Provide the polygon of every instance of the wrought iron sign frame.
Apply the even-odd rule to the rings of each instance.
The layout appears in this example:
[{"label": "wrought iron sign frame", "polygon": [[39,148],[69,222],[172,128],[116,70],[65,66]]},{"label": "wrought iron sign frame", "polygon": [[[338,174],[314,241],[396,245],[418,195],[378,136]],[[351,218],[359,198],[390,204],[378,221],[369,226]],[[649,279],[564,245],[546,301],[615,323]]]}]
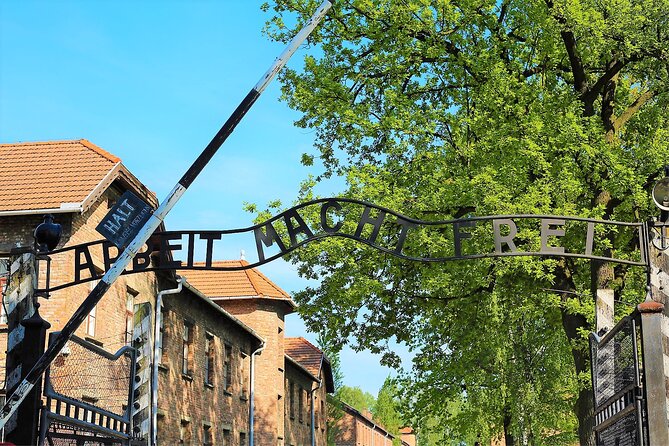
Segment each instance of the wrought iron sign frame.
[{"label": "wrought iron sign frame", "polygon": [[[652,229],[663,231],[668,223],[648,222],[630,222],[550,215],[516,214],[471,217],[455,219],[430,221],[411,218],[387,208],[364,201],[350,198],[322,198],[301,203],[272,217],[264,222],[240,229],[167,231],[154,233],[147,243],[144,251],[137,254],[129,268],[122,274],[132,274],[151,271],[184,270],[236,271],[258,267],[286,255],[308,243],[331,237],[339,237],[354,240],[401,259],[429,263],[487,258],[523,256],[568,257],[618,263],[649,268],[649,244],[655,237],[651,237]],[[112,267],[118,254],[116,246],[106,240],[99,240],[58,249],[48,252],[48,257],[71,252],[74,256],[74,277],[72,281],[52,286],[48,277],[44,287],[38,290],[42,295],[75,285],[99,279],[102,275],[93,262],[92,250],[101,249],[105,272]],[[593,254],[595,224],[633,229],[638,239],[639,260],[624,259]],[[227,236],[246,233],[253,235],[258,261],[226,266],[214,265],[214,243]],[[405,253],[405,243],[411,230],[420,227],[448,231],[451,236],[452,255],[428,256]],[[463,241],[473,237],[472,230],[482,222],[491,222],[494,251],[482,253],[464,252]],[[535,251],[519,250],[514,239],[518,232],[517,222],[529,219],[539,220],[540,249]],[[565,236],[565,225],[571,221],[586,224],[583,252],[569,252],[563,247],[550,244],[552,240]],[[389,223],[396,226],[392,246],[384,246],[379,240],[382,227]],[[309,225],[300,211],[319,205],[317,221]],[[205,262],[195,262],[195,241],[206,244]],[[360,206],[361,212],[351,221],[351,210],[344,206]],[[186,261],[174,260],[172,254],[184,250]],[[266,255],[265,248],[278,247],[278,253]],[[186,238],[186,248],[180,242]]]}]

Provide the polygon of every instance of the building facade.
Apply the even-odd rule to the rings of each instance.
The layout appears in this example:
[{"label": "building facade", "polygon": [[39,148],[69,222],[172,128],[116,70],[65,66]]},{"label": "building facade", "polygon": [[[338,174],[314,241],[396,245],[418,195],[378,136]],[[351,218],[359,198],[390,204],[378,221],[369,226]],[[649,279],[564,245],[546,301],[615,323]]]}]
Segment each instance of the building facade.
[{"label": "building facade", "polygon": [[[325,446],[327,433],[324,420],[326,394],[334,391],[332,373],[329,361],[323,352],[302,338],[285,338],[285,315],[292,313],[296,307],[290,296],[256,269],[236,271],[179,271],[192,283],[208,297],[257,332],[267,343],[257,359],[255,423],[258,427],[256,433],[256,445],[299,446],[315,445]],[[242,259],[236,261],[214,262],[213,266],[241,267],[248,264]]]},{"label": "building facade", "polygon": [[335,446],[392,446],[395,437],[390,433],[381,425],[373,420],[372,414],[368,412],[362,412],[341,401],[341,409],[343,413],[341,417],[336,424],[337,432],[335,442]]},{"label": "building facade", "polygon": [[250,433],[249,419],[250,401],[250,373],[252,354],[264,344],[263,339],[247,326],[200,293],[197,289],[184,281],[181,292],[163,295],[158,318],[158,389],[156,413],[157,423],[157,444],[247,445]]},{"label": "building facade", "polygon": [[[324,445],[325,425],[322,417],[326,391],[333,391],[330,366],[321,351],[310,345],[287,358],[284,334],[284,317],[296,309],[292,299],[256,269],[199,277],[193,270],[182,274],[193,281],[183,280],[173,272],[149,272],[120,276],[75,334],[90,344],[112,353],[129,344],[139,350],[137,377],[132,377],[135,396],[135,434],[142,444],[217,444],[234,445],[313,444]],[[119,253],[113,246],[91,244],[79,249],[66,249],[102,239],[95,228],[122,194],[128,190],[156,208],[157,198],[113,155],[85,140],[36,143],[0,144],[0,265],[0,279],[13,278],[8,261],[34,249],[33,231],[48,213],[62,226],[62,235],[56,250],[50,253],[49,278],[51,288],[74,280],[77,284],[51,292],[47,299],[28,295],[30,316],[34,302],[39,300],[41,316],[50,323],[52,331],[61,329]],[[295,424],[286,421],[286,381],[303,389],[301,406],[302,411]],[[0,342],[11,346],[18,324],[7,326],[6,307],[11,320],[16,296],[3,294],[3,312],[0,327]],[[70,397],[95,404],[102,400],[83,388],[92,386],[83,383],[70,389]],[[35,287],[45,288],[47,262],[42,258],[30,272]],[[57,362],[62,366],[74,362],[74,355],[64,349]],[[141,261],[156,262],[160,260],[146,252]],[[5,365],[11,358],[0,355],[0,364]]]}]

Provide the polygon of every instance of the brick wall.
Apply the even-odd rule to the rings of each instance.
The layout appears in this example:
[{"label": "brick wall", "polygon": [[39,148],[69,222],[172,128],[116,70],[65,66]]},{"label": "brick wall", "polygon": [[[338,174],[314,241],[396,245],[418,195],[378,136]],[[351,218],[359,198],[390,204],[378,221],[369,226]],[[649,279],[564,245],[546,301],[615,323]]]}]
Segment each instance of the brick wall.
[{"label": "brick wall", "polygon": [[[313,395],[316,446],[325,446],[327,442],[326,433],[326,422],[327,410],[325,406],[326,394],[324,379],[320,377],[323,384],[320,388],[312,376],[307,374],[288,360],[286,360],[284,389],[285,393],[284,406],[284,420],[285,442],[287,446],[311,445],[311,391]],[[300,397],[302,401],[302,411],[300,414]],[[293,415],[291,418],[291,399],[293,407]],[[291,397],[291,383],[293,392]]]},{"label": "brick wall", "polygon": [[258,333],[266,342],[265,349],[256,357],[255,396],[255,441],[257,445],[267,446],[276,445],[281,446],[285,444],[284,421],[284,330],[284,317],[289,308],[284,302],[276,301],[269,299],[238,299],[217,301],[220,305]]},{"label": "brick wall", "polygon": [[[159,395],[158,444],[178,444],[182,430],[186,444],[204,444],[204,431],[208,430],[214,444],[239,444],[241,434],[248,439],[249,429],[248,416],[249,412],[250,354],[258,346],[250,334],[226,318],[202,299],[185,290],[179,294],[164,296],[164,337],[163,341],[164,357],[159,373]],[[182,374],[184,325],[193,322],[189,350],[189,374]],[[206,342],[213,342],[214,373],[209,385],[205,380],[207,357]],[[225,388],[224,363],[226,356],[226,345],[229,346],[232,384]],[[257,442],[258,445],[270,443]]]},{"label": "brick wall", "polygon": [[[126,343],[126,299],[129,292],[135,295],[134,303],[149,302],[155,300],[156,286],[155,275],[148,273],[120,277],[99,303],[95,311],[96,324],[93,334],[87,332],[87,320],[75,333],[78,337],[86,338],[110,351],[115,351]],[[54,221],[62,225],[63,233],[58,248],[102,239],[101,235],[95,231],[95,227],[109,210],[108,202],[118,197],[119,193],[110,188],[88,211],[82,214],[55,214]],[[89,282],[63,289],[52,293],[48,300],[41,299],[41,314],[52,326],[52,331],[57,331],[67,322],[76,309],[87,296],[96,282]],[[32,234],[36,226],[42,222],[43,216],[28,215],[22,216],[0,217],[0,255],[6,255],[9,249],[16,246],[33,246]],[[74,252],[53,255],[50,268],[52,284],[63,283],[71,280],[74,275]],[[101,253],[92,249],[91,254],[96,269],[101,272],[105,269]],[[46,263],[40,261],[40,286],[44,286]]]},{"label": "brick wall", "polygon": [[288,446],[311,445],[311,399],[310,394],[311,390],[316,388],[316,384],[313,379],[290,362],[286,360],[285,365],[285,390],[284,409],[285,419],[284,423],[285,437],[285,444]]},{"label": "brick wall", "polygon": [[371,414],[367,414],[367,419],[356,411],[345,408],[343,416],[337,423],[337,434],[335,440],[335,446],[392,446],[393,437],[388,435],[384,428],[371,421]]}]

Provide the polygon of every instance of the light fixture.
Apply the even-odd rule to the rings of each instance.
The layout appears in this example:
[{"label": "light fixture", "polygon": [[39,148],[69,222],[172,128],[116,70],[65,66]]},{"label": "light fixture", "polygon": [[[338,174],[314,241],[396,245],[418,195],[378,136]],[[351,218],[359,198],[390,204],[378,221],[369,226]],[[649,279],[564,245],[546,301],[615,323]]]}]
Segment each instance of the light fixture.
[{"label": "light fixture", "polygon": [[657,248],[663,251],[669,249],[669,166],[665,166],[664,170],[665,174],[665,177],[659,180],[654,186],[652,192],[652,198],[655,204],[661,210],[659,221],[655,223],[655,228],[652,240],[653,245]]},{"label": "light fixture", "polygon": [[657,182],[653,188],[652,195],[653,200],[656,206],[663,211],[669,211],[669,166],[665,166],[665,177]]},{"label": "light fixture", "polygon": [[43,253],[54,250],[58,244],[60,240],[62,232],[62,228],[60,224],[54,223],[53,219],[54,219],[53,215],[49,214],[44,216],[44,221],[35,228],[33,235],[35,239],[35,244],[37,251]]}]

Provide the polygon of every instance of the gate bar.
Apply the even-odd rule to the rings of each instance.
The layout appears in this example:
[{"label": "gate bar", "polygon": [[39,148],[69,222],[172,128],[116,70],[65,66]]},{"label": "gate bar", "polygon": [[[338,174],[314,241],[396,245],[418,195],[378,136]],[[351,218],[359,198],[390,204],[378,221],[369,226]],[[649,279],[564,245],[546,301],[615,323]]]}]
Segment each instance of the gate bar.
[{"label": "gate bar", "polygon": [[69,339],[148,239],[159,226],[170,211],[221,146],[270,82],[286,63],[292,55],[323,18],[332,5],[331,0],[325,0],[258,82],[244,98],[218,132],[151,216],[113,265],[106,273],[64,326],[59,334],[7,400],[1,412],[0,429],[4,426]]}]

